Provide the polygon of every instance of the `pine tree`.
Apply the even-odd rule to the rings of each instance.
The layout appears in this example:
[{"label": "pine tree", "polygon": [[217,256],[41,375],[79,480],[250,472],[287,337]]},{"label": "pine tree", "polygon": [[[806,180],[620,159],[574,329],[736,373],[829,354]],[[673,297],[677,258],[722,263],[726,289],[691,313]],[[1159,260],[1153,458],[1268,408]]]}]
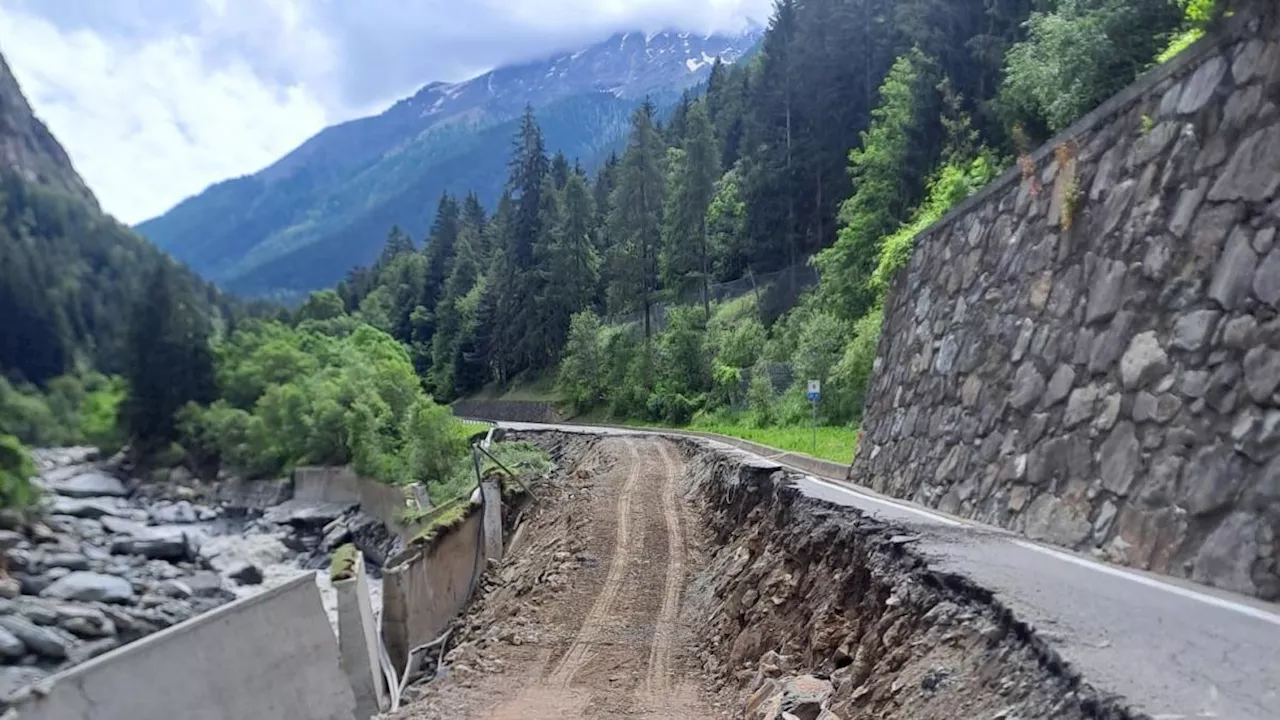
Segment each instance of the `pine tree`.
[{"label": "pine tree", "polygon": [[512,207],[510,220],[500,225],[495,263],[491,271],[493,298],[492,358],[499,381],[504,383],[531,364],[536,341],[527,331],[537,321],[533,283],[536,278],[530,271],[535,267],[534,246],[542,232],[541,219],[543,181],[551,170],[542,134],[531,109],[527,107],[514,141],[508,184]]},{"label": "pine tree", "polygon": [[593,224],[594,210],[589,189],[583,178],[573,174],[569,179],[556,209],[556,223],[551,243],[544,251],[544,276],[546,284],[540,300],[544,308],[543,329],[549,361],[558,360],[560,352],[566,342],[571,318],[576,313],[593,305],[598,282],[599,261],[593,237]]},{"label": "pine tree", "polygon": [[841,226],[836,244],[819,255],[817,262],[823,278],[822,292],[839,300],[837,312],[858,318],[873,302],[873,293],[867,282],[874,267],[880,241],[904,221],[916,200],[927,169],[922,171],[912,167],[912,158],[921,142],[915,134],[919,131],[921,99],[937,89],[936,69],[931,60],[915,49],[899,58],[880,88],[881,104],[874,110],[872,124],[862,135],[862,146],[849,154],[849,172],[853,179],[854,193],[843,203],[840,213]]},{"label": "pine tree", "polygon": [[553,180],[553,187],[557,190],[562,190],[565,186],[572,171],[567,158],[562,152],[558,151],[551,160],[550,173]]},{"label": "pine tree", "polygon": [[458,396],[460,389],[468,390],[473,388],[460,388],[460,382],[467,374],[462,346],[468,340],[467,333],[474,330],[474,307],[467,306],[467,300],[481,280],[486,260],[484,253],[485,235],[483,211],[472,194],[464,202],[463,217],[456,244],[456,250],[449,277],[445,281],[441,297],[434,311],[436,327],[431,339],[431,364],[428,376],[428,385],[439,400],[450,400]]},{"label": "pine tree", "polygon": [[633,115],[628,147],[618,168],[617,186],[612,195],[608,230],[614,243],[611,248],[609,302],[614,311],[642,309],[646,341],[652,336],[651,309],[657,287],[657,256],[661,242],[661,222],[665,175],[663,167],[665,148],[653,121],[654,105],[647,100]]},{"label": "pine tree", "polygon": [[414,323],[414,342],[425,346],[436,332],[436,309],[442,295],[445,282],[451,273],[454,261],[455,249],[460,230],[460,209],[455,199],[445,192],[438,203],[437,212],[424,249],[426,260],[425,276],[421,284],[421,291],[416,304],[422,308],[419,320]]},{"label": "pine tree", "polygon": [[527,346],[530,363],[534,368],[543,368],[552,362],[563,340],[557,331],[558,318],[564,299],[559,288],[554,285],[554,268],[559,247],[559,235],[562,223],[560,191],[556,188],[554,173],[549,173],[543,180],[539,218],[540,231],[535,243],[536,268],[527,279],[536,309],[536,320],[526,328],[523,340]]},{"label": "pine tree", "polygon": [[388,265],[398,255],[416,251],[413,241],[398,225],[393,225],[374,269]]},{"label": "pine tree", "polygon": [[778,0],[763,42],[758,77],[752,89],[750,121],[746,130],[748,145],[752,150],[747,166],[745,190],[747,197],[752,249],[752,263],[757,269],[766,270],[794,264],[798,258],[795,156],[800,119],[797,114],[798,80],[796,76],[796,64],[799,2],[795,0]]},{"label": "pine tree", "polygon": [[718,161],[719,154],[712,125],[704,102],[696,102],[691,106],[686,119],[686,136],[682,139],[683,151],[672,165],[667,204],[664,215],[663,277],[667,287],[681,290],[696,284],[700,289],[701,299],[708,317],[710,312],[708,286],[711,269],[707,232],[707,213],[716,190],[716,183],[720,176]]},{"label": "pine tree", "polygon": [[144,293],[137,298],[129,321],[127,376],[130,393],[122,408],[122,420],[134,443],[134,450],[144,455],[165,447],[176,439],[175,414],[189,402],[208,403],[216,396],[207,320],[187,284],[178,275],[177,267],[167,260],[161,260],[152,271]]}]

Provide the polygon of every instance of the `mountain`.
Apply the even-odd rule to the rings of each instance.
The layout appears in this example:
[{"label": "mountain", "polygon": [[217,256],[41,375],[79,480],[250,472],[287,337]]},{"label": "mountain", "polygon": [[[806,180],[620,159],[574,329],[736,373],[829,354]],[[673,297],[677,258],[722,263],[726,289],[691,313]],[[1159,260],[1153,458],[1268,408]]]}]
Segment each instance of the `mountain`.
[{"label": "mountain", "polygon": [[351,267],[373,261],[394,223],[418,237],[424,236],[441,194],[474,191],[490,207],[502,191],[510,145],[520,115],[528,104],[533,106],[550,152],[561,151],[591,169],[622,144],[630,112],[647,97],[661,108],[673,106],[684,90],[704,81],[717,57],[730,64],[751,50],[760,37],[758,27],[736,36],[678,33],[621,33],[583,50],[498,69],[461,83],[431,83],[381,114],[328,127],[259,173],[221,182],[137,227],[138,231],[221,286],[248,295],[290,297],[337,282]]},{"label": "mountain", "polygon": [[6,61],[0,56],[0,167],[27,183],[53,189],[79,199],[97,209],[97,202],[75,170],[68,155],[44,124],[35,117]]},{"label": "mountain", "polygon": [[[0,377],[37,383],[85,366],[114,373],[124,369],[124,342],[130,309],[151,269],[171,259],[126,226],[106,215],[57,140],[33,113],[6,61],[0,56]],[[175,268],[175,273],[200,295],[200,303],[222,303],[216,288],[193,277],[185,268]]]}]

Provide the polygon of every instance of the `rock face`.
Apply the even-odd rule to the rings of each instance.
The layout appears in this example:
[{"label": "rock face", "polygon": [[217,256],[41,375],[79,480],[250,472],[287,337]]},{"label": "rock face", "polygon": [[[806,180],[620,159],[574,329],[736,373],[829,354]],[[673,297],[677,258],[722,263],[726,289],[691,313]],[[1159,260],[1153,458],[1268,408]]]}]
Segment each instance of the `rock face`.
[{"label": "rock face", "polygon": [[[895,496],[913,499],[1132,565],[1270,599],[1280,599],[1280,416],[1280,147],[1280,72],[1258,59],[1280,57],[1280,31],[1273,16],[1264,23],[1230,22],[1218,42],[1168,64],[1073,128],[1071,143],[1037,151],[1039,187],[1011,172],[961,212],[917,236],[913,259],[895,280],[886,304],[885,327],[851,480]],[[1084,189],[1073,208],[1056,196],[1065,185]],[[943,368],[934,361],[945,348],[954,361]]]}]

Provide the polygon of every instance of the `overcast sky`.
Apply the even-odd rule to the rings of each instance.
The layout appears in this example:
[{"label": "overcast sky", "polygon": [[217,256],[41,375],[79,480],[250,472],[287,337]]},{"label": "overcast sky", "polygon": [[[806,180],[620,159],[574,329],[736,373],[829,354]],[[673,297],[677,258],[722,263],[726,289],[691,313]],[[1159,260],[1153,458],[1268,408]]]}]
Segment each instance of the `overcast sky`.
[{"label": "overcast sky", "polygon": [[259,170],[328,124],[377,112],[431,80],[464,80],[495,66],[585,44],[619,30],[654,30],[670,27],[693,31],[734,30],[748,17],[765,22],[771,0],[0,0],[0,47],[40,118],[50,126],[106,209],[130,224],[159,214],[216,181]]}]

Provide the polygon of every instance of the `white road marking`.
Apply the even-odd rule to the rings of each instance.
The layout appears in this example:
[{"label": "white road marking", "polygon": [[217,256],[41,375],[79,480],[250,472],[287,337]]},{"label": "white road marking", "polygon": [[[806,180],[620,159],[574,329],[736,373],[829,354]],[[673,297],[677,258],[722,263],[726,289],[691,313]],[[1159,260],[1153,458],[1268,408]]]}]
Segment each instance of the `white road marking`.
[{"label": "white road marking", "polygon": [[840,492],[847,494],[872,503],[894,508],[926,518],[937,523],[952,527],[964,527],[964,523],[942,515],[922,509],[912,505],[870,494],[847,486],[839,485],[812,475],[805,475],[806,479],[815,484]]},{"label": "white road marking", "polygon": [[1248,616],[1280,627],[1280,615],[1247,604],[1200,592],[1165,582],[1120,568],[1107,565],[1023,540],[1011,539],[1018,546],[1105,574],[1126,579],[1145,586],[1164,591],[1209,605]]},{"label": "white road marking", "polygon": [[[1009,536],[1011,542],[1023,548],[1111,576],[1129,580],[1156,590],[1161,590],[1188,599],[1253,618],[1280,627],[1280,615],[1247,604],[1200,592],[1162,581],[1125,569],[1090,560],[1024,540]],[[841,492],[867,502],[897,509],[949,527],[963,527],[968,524],[937,513],[926,510],[911,504],[874,495],[866,491],[829,481],[788,465],[790,469],[801,473],[808,481],[834,491]],[[722,445],[760,457],[764,457],[745,448],[738,447],[726,442],[711,440]],[[663,434],[655,431],[643,431],[649,434]],[[1003,532],[998,528],[991,528],[996,532]]]},{"label": "white road marking", "polygon": [[[1155,589],[1164,591],[1222,609],[1239,613],[1280,627],[1280,615],[1246,604],[1193,590],[1159,580],[1125,569],[1104,564],[1010,536],[1009,540],[1020,547],[1108,575],[1125,579]],[[856,497],[860,500],[904,511],[950,527],[961,527],[966,524],[939,514],[898,501],[882,498],[854,488],[837,484],[808,474],[805,478],[817,485]]]}]

